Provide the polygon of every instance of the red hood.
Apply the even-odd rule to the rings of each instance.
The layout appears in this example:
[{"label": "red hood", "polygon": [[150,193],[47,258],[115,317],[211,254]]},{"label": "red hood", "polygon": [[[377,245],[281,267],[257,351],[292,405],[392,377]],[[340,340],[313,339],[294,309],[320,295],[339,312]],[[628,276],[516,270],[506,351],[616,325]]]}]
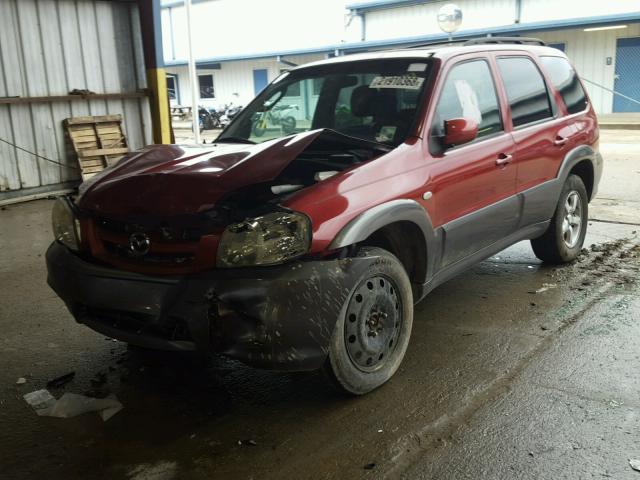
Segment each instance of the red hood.
[{"label": "red hood", "polygon": [[320,129],[257,144],[216,144],[206,147],[167,145],[153,145],[122,159],[117,165],[95,176],[80,187],[79,207],[107,216],[150,215],[168,216],[187,213],[195,213],[209,210],[226,193],[242,187],[272,180],[312,142],[322,133]]}]

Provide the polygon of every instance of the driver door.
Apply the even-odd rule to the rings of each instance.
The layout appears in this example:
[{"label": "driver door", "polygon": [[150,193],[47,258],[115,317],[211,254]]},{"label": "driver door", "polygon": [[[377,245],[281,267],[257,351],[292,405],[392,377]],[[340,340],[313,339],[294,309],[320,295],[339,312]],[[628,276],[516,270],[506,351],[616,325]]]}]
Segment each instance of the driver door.
[{"label": "driver door", "polygon": [[[476,58],[456,63],[443,76],[444,80],[439,91],[439,99],[432,118],[429,143],[432,156],[430,188],[434,202],[434,226],[442,226],[444,245],[441,260],[441,267],[446,267],[478,252],[514,232],[517,226],[519,207],[516,195],[516,168],[511,162],[514,151],[514,142],[511,134],[505,131],[497,91],[489,60]],[[460,145],[443,145],[444,131],[444,121],[462,117],[478,123],[478,136],[474,141]]]}]

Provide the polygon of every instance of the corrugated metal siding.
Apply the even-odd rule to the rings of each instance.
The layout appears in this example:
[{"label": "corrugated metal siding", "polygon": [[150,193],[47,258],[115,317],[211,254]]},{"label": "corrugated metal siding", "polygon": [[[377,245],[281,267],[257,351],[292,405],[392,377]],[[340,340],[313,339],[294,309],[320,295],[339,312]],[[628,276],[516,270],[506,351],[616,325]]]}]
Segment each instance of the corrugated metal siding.
[{"label": "corrugated metal siding", "polygon": [[[138,10],[136,4],[82,0],[2,0],[0,4],[0,97],[24,97],[65,95],[73,89],[87,89],[97,93],[116,93],[133,92],[146,86]],[[148,99],[134,99],[120,100],[99,100],[64,102],[0,105],[0,137],[30,151],[63,163],[67,163],[62,124],[64,118],[86,115],[122,114],[125,120],[125,131],[132,148],[140,148],[151,141]],[[78,178],[77,171],[42,160],[0,142],[0,191],[52,185]]]},{"label": "corrugated metal siding", "polygon": [[[203,105],[214,106],[227,103],[231,101],[245,105],[254,98],[253,69],[266,69],[268,73],[268,80],[271,81],[279,75],[280,71],[289,67],[279,62],[274,58],[272,59],[224,62],[219,70],[206,70],[198,69],[198,74],[212,73],[214,80],[215,99],[204,99],[199,102]],[[167,73],[173,73],[178,75],[178,82],[179,94],[182,104],[189,104],[191,97],[190,84],[187,67],[167,67]],[[323,55],[286,56],[286,59],[299,65],[323,59]],[[235,97],[233,93],[237,93],[240,97]]]},{"label": "corrugated metal siding", "polygon": [[[548,43],[565,43],[565,52],[573,63],[580,76],[610,89],[614,88],[614,83],[616,52],[616,38],[640,36],[640,24],[629,24],[626,29],[585,32],[577,29],[535,33],[535,35]],[[597,113],[603,114],[612,113],[613,94],[601,88],[585,82],[586,87],[593,105]],[[611,65],[606,65],[606,57],[611,57],[612,61]]]},{"label": "corrugated metal siding", "polygon": [[532,22],[595,16],[610,15],[625,13],[637,10],[640,6],[638,2],[634,0],[606,0],[594,1],[572,0],[522,0],[522,22]]},{"label": "corrugated metal siding", "polygon": [[[365,30],[367,40],[378,40],[431,34],[442,33],[437,23],[437,12],[447,2],[434,2],[421,5],[370,12],[366,14]],[[459,0],[455,2],[463,11],[463,20],[460,30],[506,25],[513,24],[515,16],[515,7],[514,0]]]},{"label": "corrugated metal siding", "polygon": [[[373,11],[366,13],[366,40],[380,40],[402,37],[442,33],[437,24],[437,12],[447,1],[434,1],[427,4]],[[524,23],[618,14],[639,10],[640,5],[637,1],[625,0],[592,1],[574,0],[522,0],[520,22]],[[460,30],[478,29],[513,25],[516,18],[516,0],[459,0],[455,2],[463,11],[463,19]]]}]

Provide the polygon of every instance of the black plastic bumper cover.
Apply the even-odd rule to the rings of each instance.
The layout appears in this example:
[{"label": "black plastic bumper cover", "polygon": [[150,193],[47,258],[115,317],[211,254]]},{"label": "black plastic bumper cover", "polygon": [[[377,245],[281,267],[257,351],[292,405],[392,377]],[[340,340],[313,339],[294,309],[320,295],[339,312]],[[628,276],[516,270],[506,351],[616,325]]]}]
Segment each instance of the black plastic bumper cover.
[{"label": "black plastic bumper cover", "polygon": [[[64,301],[76,320],[104,334],[132,344],[154,349],[216,351],[256,367],[289,370],[312,370],[320,367],[325,360],[333,330],[345,300],[360,276],[373,259],[369,257],[294,262],[279,266],[219,270],[179,277],[148,276],[112,269],[85,261],[55,241],[47,251],[48,283]],[[126,323],[127,318],[135,318],[135,329]],[[181,336],[174,333],[185,330]]]}]

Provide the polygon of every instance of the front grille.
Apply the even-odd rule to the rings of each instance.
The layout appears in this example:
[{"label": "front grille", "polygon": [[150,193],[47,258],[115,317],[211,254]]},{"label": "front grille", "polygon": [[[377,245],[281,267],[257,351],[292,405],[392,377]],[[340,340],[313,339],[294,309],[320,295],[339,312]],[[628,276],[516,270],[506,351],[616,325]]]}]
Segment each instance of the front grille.
[{"label": "front grille", "polygon": [[[197,255],[201,240],[207,236],[207,230],[191,222],[179,221],[170,225],[166,222],[146,223],[103,218],[93,218],[92,238],[94,245],[92,249],[93,255],[100,260],[122,267],[148,266],[168,269],[187,268],[191,265],[198,268]],[[146,247],[141,249],[135,248],[133,238],[143,238],[146,243]],[[210,252],[210,259],[215,258],[215,252]],[[211,234],[206,241],[211,245]]]},{"label": "front grille", "polygon": [[137,232],[145,232],[165,242],[197,242],[203,235],[207,233],[207,229],[200,226],[196,226],[192,224],[187,224],[183,221],[177,221],[178,225],[170,225],[167,221],[153,222],[146,222],[126,221],[102,217],[96,219],[96,223],[99,228],[116,234],[120,234],[128,236]]},{"label": "front grille", "polygon": [[134,262],[139,262],[163,265],[182,265],[191,262],[195,259],[195,254],[187,252],[163,253],[156,253],[150,252],[142,256],[136,255],[129,247],[129,245],[123,245],[106,240],[102,240],[106,251],[110,254]]},{"label": "front grille", "polygon": [[95,319],[109,326],[125,332],[151,336],[170,341],[193,341],[187,323],[183,320],[173,316],[158,321],[153,316],[144,314],[106,309],[102,309],[85,307],[83,313],[91,318]]}]

